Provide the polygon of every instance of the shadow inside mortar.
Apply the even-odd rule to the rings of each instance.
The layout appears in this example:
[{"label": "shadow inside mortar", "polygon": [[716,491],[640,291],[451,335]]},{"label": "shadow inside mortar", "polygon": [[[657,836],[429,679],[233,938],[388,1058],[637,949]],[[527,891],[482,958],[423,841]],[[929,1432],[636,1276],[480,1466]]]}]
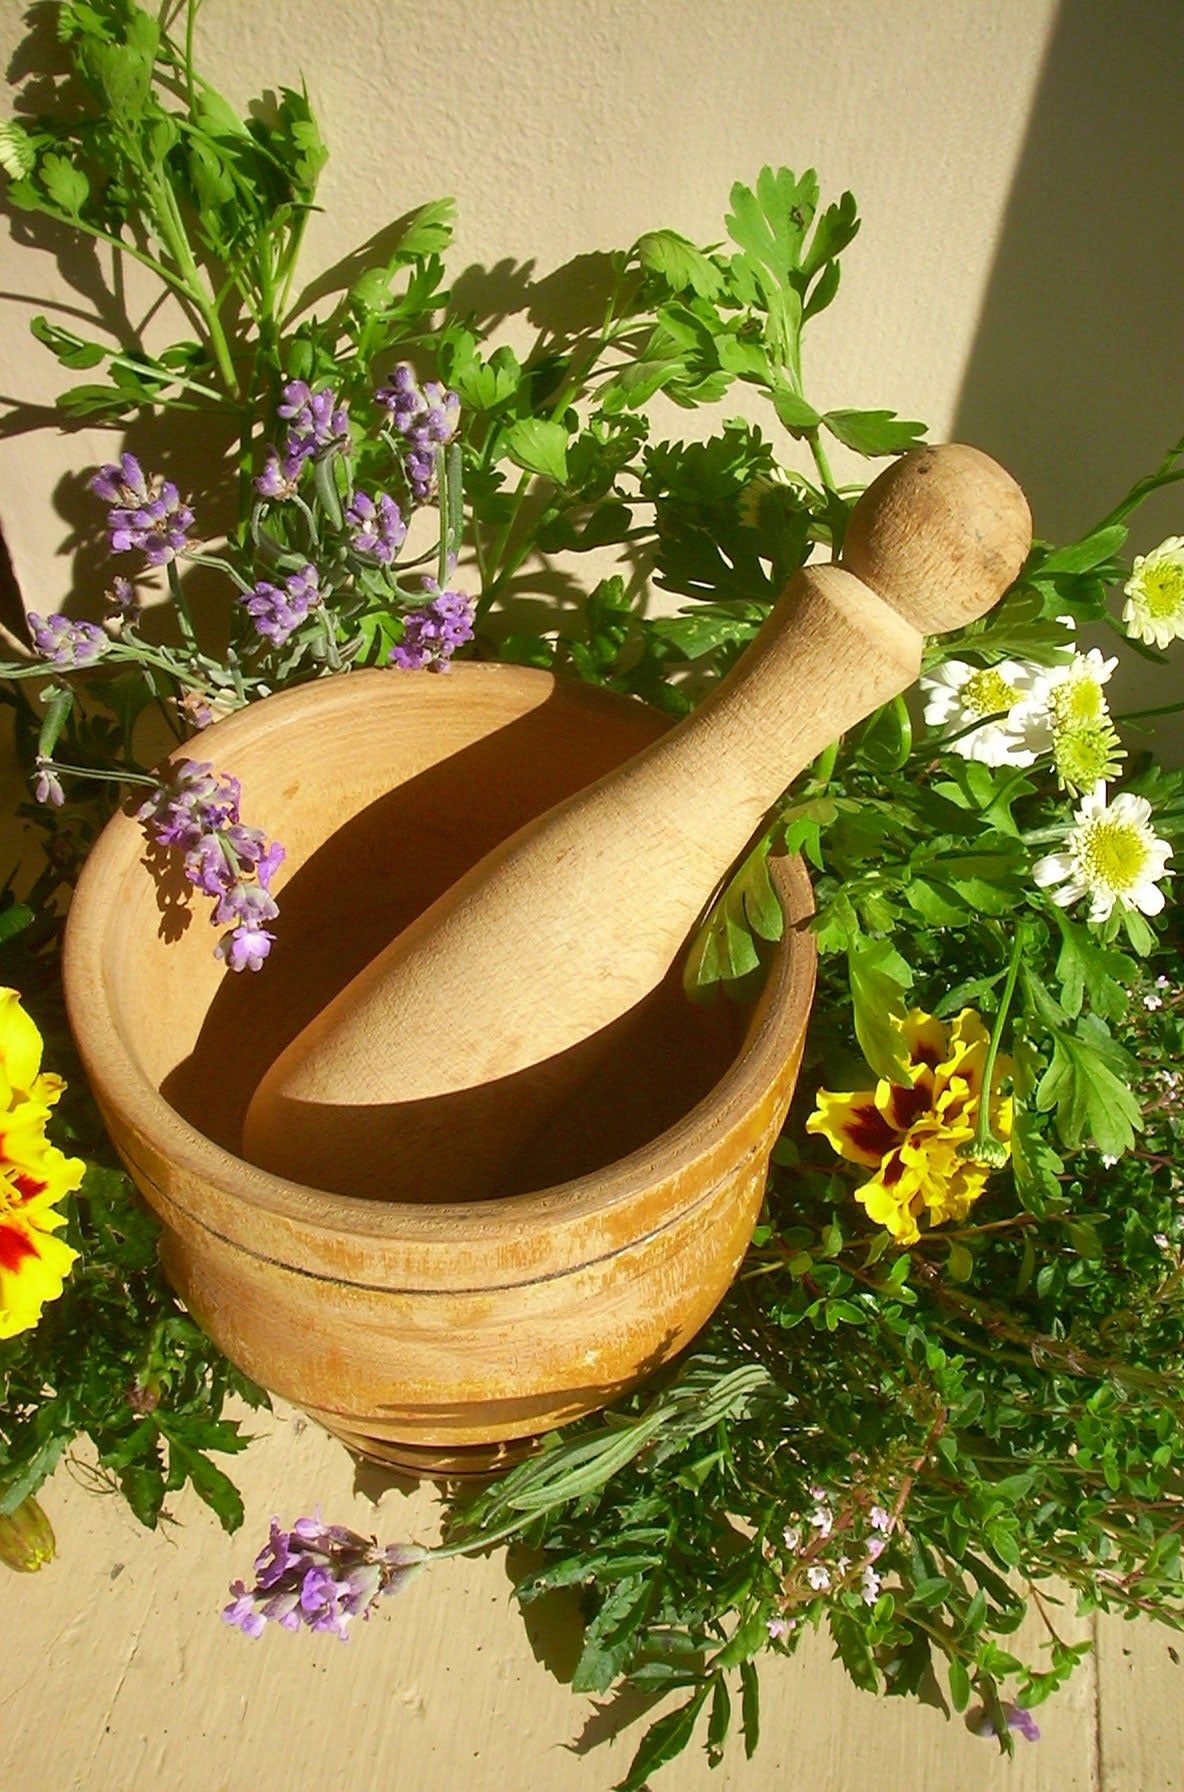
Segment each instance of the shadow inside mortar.
[{"label": "shadow inside mortar", "polygon": [[[365,966],[421,912],[515,829],[621,762],[619,742],[590,740],[578,770],[548,750],[552,725],[545,703],[398,785],[346,822],[292,872],[280,893],[284,929],[262,978],[227,977],[218,989],[192,1051],[163,1079],[162,1094],[187,1120],[224,1148],[241,1155],[244,1117],[257,1086],[280,1053]],[[543,1137],[533,1142],[500,1194],[529,1191],[601,1168],[657,1137],[698,1103],[720,1079],[741,1048],[749,1012],[726,1001],[704,1008],[687,1002],[676,965],[667,979],[588,1051],[588,1076]],[[513,1098],[513,1076],[441,1101],[457,1101],[457,1123],[473,1124],[479,1110]],[[413,1123],[412,1108],[433,1104],[395,1104],[386,1116],[393,1126]],[[162,925],[175,929],[179,919],[162,883]],[[573,904],[571,951],[578,955],[577,910]]]}]

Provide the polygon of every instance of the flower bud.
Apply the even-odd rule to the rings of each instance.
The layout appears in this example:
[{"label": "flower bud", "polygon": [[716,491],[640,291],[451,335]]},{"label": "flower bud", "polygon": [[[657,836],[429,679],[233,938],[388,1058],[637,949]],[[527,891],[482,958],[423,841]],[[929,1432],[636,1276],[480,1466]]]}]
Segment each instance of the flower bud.
[{"label": "flower bud", "polygon": [[10,1514],[0,1515],[0,1560],[12,1570],[23,1572],[36,1572],[55,1557],[56,1541],[49,1519],[36,1499],[30,1494]]}]

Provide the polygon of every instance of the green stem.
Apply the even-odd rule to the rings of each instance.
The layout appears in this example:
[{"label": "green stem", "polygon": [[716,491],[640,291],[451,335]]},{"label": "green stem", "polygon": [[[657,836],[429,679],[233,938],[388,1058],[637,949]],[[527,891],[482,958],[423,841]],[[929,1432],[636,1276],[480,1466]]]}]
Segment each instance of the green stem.
[{"label": "green stem", "polygon": [[77,766],[54,759],[52,763],[55,770],[84,780],[133,784],[155,789],[158,781],[149,775],[124,769],[116,771],[101,771],[95,768]]},{"label": "green stem", "polygon": [[197,642],[196,635],[187,599],[183,591],[175,558],[167,563],[167,578],[172,599],[177,612],[183,638],[188,646],[196,648]]},{"label": "green stem", "polygon": [[965,1153],[978,1162],[991,1167],[999,1167],[1007,1161],[1008,1150],[994,1134],[990,1118],[991,1095],[995,1065],[1017,980],[1025,943],[1025,929],[1021,924],[1016,930],[1008,973],[996,1013],[982,1072],[982,1083],[975,1136]]},{"label": "green stem", "polygon": [[186,558],[193,563],[210,567],[218,570],[230,578],[242,593],[249,595],[255,588],[246,581],[233,565],[222,557],[190,551],[186,553]]},{"label": "green stem", "polygon": [[1113,717],[1116,722],[1127,723],[1141,719],[1179,713],[1184,707],[1184,701],[1174,703],[1118,713]]},{"label": "green stem", "polygon": [[981,716],[966,724],[951,734],[940,737],[934,741],[925,743],[924,747],[913,757],[930,757],[946,750],[960,740],[981,728],[1005,721],[1011,711],[1001,711],[993,714]]},{"label": "green stem", "polygon": [[167,180],[144,167],[142,173],[155,204],[154,211],[161,234],[183,277],[185,290],[204,321],[214,356],[230,395],[237,400],[240,396],[237,378],[226,337],[216,310],[205,289],[173,189]]},{"label": "green stem", "polygon": [[194,31],[198,0],[187,0],[186,8],[184,61],[183,68],[189,110],[192,118],[196,109],[196,102],[194,78]]},{"label": "green stem", "polygon": [[826,489],[832,492],[836,490],[834,479],[827,455],[821,441],[820,433],[817,427],[805,433],[805,438],[808,443],[820,477]]}]

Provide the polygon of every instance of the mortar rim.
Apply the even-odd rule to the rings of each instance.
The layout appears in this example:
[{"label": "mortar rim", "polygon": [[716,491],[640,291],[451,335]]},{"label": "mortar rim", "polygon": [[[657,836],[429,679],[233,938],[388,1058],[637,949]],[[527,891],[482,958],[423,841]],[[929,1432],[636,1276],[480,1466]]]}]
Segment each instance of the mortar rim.
[{"label": "mortar rim", "polygon": [[[116,1110],[131,1132],[176,1169],[260,1215],[324,1235],[431,1248],[477,1235],[489,1249],[520,1236],[525,1226],[564,1236],[629,1205],[644,1189],[672,1181],[717,1146],[772,1085],[778,1068],[795,1056],[808,1023],[817,957],[812,937],[803,927],[813,911],[811,884],[799,854],[773,860],[769,869],[786,921],[744,1042],[718,1082],[692,1109],[645,1146],[597,1171],[542,1189],[486,1201],[432,1204],[388,1202],[313,1188],[264,1171],[203,1134],[162,1096],[124,1037],[104,966],[103,945],[112,910],[108,897],[143,853],[143,832],[126,808],[112,817],[88,857],[74,894],[64,940],[62,974],[68,1017],[79,1053],[103,1111]],[[359,701],[368,683],[391,674],[375,667],[279,692],[218,723],[168,756],[169,761],[228,746],[244,733],[256,740],[260,723],[271,729],[292,720],[285,712]],[[450,681],[493,677],[503,684],[538,691],[544,684],[579,707],[627,706],[664,729],[670,720],[629,697],[537,669],[492,662],[463,662],[450,669]]]}]

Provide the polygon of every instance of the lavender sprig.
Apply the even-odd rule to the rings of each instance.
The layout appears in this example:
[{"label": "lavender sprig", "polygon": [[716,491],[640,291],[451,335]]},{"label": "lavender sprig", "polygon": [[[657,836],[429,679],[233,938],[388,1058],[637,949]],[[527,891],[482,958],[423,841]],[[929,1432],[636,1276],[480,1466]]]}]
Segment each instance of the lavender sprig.
[{"label": "lavender sprig", "polygon": [[108,515],[109,538],[112,552],[142,551],[150,565],[166,565],[185,549],[194,520],[192,509],[181,500],[177,486],[159,475],[146,477],[136,458],[125,452],[118,463],[105,464],[90,480],[90,489],[111,506]]},{"label": "lavender sprig", "polygon": [[345,512],[345,518],[350,528],[352,544],[356,552],[367,555],[384,565],[391,564],[406,537],[407,530],[398,505],[390,495],[380,491],[372,498],[365,491],[357,490]]},{"label": "lavender sprig", "polygon": [[376,402],[387,410],[393,428],[404,440],[404,470],[415,502],[424,502],[433,495],[437,485],[436,462],[437,450],[451,441],[456,434],[460,417],[460,400],[457,393],[431,380],[420,386],[409,363],[399,363],[387,381],[375,394]]},{"label": "lavender sprig", "polygon": [[445,671],[456,648],[473,639],[472,602],[463,592],[441,589],[436,579],[424,578],[422,584],[430,596],[428,603],[405,612],[403,617],[404,637],[390,652],[390,662],[403,669]]},{"label": "lavender sprig", "polygon": [[241,787],[235,778],[214,771],[210,764],[184,760],[177,765],[172,779],[162,782],[136,813],[156,843],[181,851],[186,878],[216,900],[213,924],[229,927],[214,950],[232,971],[259,970],[276,938],[265,925],[280,913],[269,886],[274,872],[287,855],[278,841],[269,843],[261,830],[241,824],[239,810]]},{"label": "lavender sprig", "polygon": [[99,625],[57,614],[45,618],[35,612],[28,612],[27,621],[33,643],[37,651],[61,670],[76,670],[93,663],[106,652],[110,644],[107,636]]},{"label": "lavender sprig", "polygon": [[282,645],[322,600],[317,569],[309,562],[287,577],[281,587],[267,581],[259,581],[251,592],[242,596],[240,600],[253,621],[258,633],[276,645]]},{"label": "lavender sprig", "polygon": [[234,1599],[222,1612],[223,1621],[253,1638],[261,1635],[269,1620],[293,1632],[303,1627],[330,1633],[348,1642],[350,1622],[358,1617],[367,1622],[379,1598],[399,1591],[431,1552],[414,1545],[392,1545],[385,1548],[345,1527],[323,1525],[319,1507],[312,1518],[298,1518],[290,1531],[282,1530],[278,1517],[272,1517],[269,1540],[254,1561],[255,1585],[248,1589],[241,1579],[230,1586]]}]

